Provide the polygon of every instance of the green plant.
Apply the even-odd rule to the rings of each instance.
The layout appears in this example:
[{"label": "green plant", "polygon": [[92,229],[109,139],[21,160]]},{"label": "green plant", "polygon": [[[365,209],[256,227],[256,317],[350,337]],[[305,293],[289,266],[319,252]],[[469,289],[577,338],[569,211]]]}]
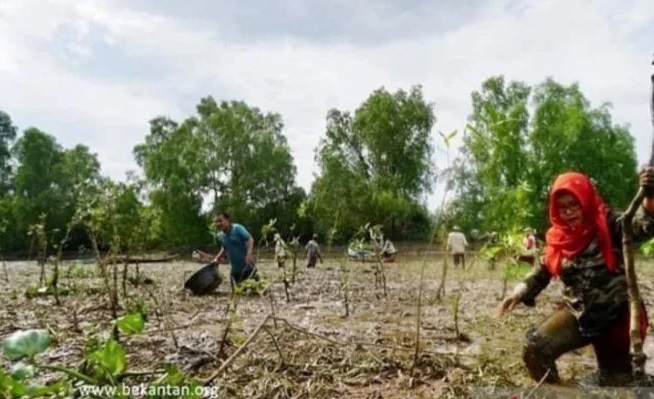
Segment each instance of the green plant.
[{"label": "green plant", "polygon": [[488,262],[495,262],[500,261],[503,265],[503,287],[500,299],[504,298],[508,288],[508,282],[518,279],[531,269],[532,265],[520,261],[519,257],[523,250],[523,244],[522,242],[523,234],[517,227],[507,232],[499,234],[497,242],[485,245],[481,250],[481,254]]},{"label": "green plant", "polygon": [[[74,390],[76,384],[81,383],[96,386],[110,385],[117,386],[124,375],[127,367],[125,351],[121,345],[113,339],[109,339],[100,344],[96,339],[89,339],[86,344],[85,365],[81,371],[55,364],[45,364],[38,359],[38,355],[46,351],[53,341],[51,331],[44,329],[17,331],[3,341],[3,356],[9,361],[17,362],[12,367],[8,374],[5,370],[0,371],[0,396],[6,398],[40,397],[50,394],[68,394]],[[133,334],[142,332],[145,326],[144,320],[137,314],[131,314],[115,320],[114,324],[126,334]],[[38,376],[41,371],[57,372],[66,376],[65,380],[59,380],[56,384],[45,386],[32,383],[30,379]]]}]

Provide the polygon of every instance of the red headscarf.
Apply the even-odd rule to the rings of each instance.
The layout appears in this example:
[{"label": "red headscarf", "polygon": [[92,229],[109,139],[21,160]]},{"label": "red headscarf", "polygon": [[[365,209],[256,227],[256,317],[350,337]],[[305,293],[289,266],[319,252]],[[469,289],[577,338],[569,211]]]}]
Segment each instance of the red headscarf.
[{"label": "red headscarf", "polygon": [[[571,258],[584,251],[594,238],[598,238],[598,244],[608,268],[612,271],[616,269],[617,263],[613,250],[607,219],[608,213],[608,208],[596,190],[589,177],[583,174],[575,172],[568,172],[557,177],[550,193],[549,202],[549,218],[552,225],[546,234],[545,264],[552,275],[558,276],[563,258]],[[580,204],[583,215],[583,220],[580,225],[573,230],[561,219],[556,205],[555,197],[562,192],[573,195]]]}]

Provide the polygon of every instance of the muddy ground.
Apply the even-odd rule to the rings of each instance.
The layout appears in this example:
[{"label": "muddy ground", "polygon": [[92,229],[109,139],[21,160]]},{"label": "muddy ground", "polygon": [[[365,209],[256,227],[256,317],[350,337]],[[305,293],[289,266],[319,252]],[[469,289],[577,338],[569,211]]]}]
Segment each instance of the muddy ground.
[{"label": "muddy ground", "polygon": [[[236,350],[268,315],[273,316],[252,342],[214,382],[220,398],[404,398],[471,397],[483,387],[501,386],[509,389],[499,394],[479,394],[479,397],[509,397],[508,393],[527,392],[537,384],[529,380],[521,362],[520,353],[525,329],[546,317],[552,310],[560,288],[559,283],[552,283],[538,299],[536,308],[519,307],[510,315],[501,319],[495,315],[502,290],[503,270],[489,271],[485,263],[477,259],[465,272],[450,265],[445,296],[438,298],[437,293],[443,262],[433,256],[425,260],[400,258],[397,263],[386,265],[387,295],[375,283],[374,264],[349,262],[343,274],[340,260],[330,260],[314,269],[305,270],[300,260],[296,282],[290,286],[288,302],[280,272],[271,259],[259,261],[262,277],[272,283],[266,295],[245,295],[238,298],[235,318],[227,341],[220,350],[228,317],[230,286],[225,281],[212,296],[192,297],[182,291],[184,279],[203,265],[191,262],[140,265],[140,273],[154,280],[155,284],[136,287],[128,283],[129,303],[144,303],[149,309],[149,320],[144,334],[121,338],[129,357],[129,369],[137,374],[143,371],[156,371],[165,363],[176,363],[192,376],[202,379],[216,371]],[[7,263],[9,282],[0,273],[0,338],[20,329],[49,328],[56,333],[55,344],[42,356],[47,362],[78,366],[87,337],[109,333],[111,324],[109,307],[94,265],[69,263],[62,267],[60,285],[71,290],[70,295],[61,297],[62,306],[56,306],[52,297],[29,298],[26,294],[38,286],[39,274],[37,264],[24,262]],[[562,376],[570,382],[595,370],[592,349],[585,348],[573,354],[565,355],[559,362]],[[648,308],[654,303],[653,263],[640,261],[641,289]],[[415,356],[417,311],[421,267],[425,264],[419,355]],[[131,376],[128,383],[149,382],[157,376]],[[654,355],[654,346],[648,337],[645,348],[649,356]],[[343,303],[344,292],[348,293],[348,311]],[[654,372],[654,363],[648,362],[648,372]],[[227,275],[227,266],[220,266],[223,276]],[[58,377],[54,374],[43,376],[46,380]],[[508,286],[510,290],[517,281],[514,277]],[[121,297],[124,315],[127,301]],[[458,307],[458,333],[455,319]],[[569,388],[567,394],[581,391]],[[290,263],[287,272],[290,281]]]}]

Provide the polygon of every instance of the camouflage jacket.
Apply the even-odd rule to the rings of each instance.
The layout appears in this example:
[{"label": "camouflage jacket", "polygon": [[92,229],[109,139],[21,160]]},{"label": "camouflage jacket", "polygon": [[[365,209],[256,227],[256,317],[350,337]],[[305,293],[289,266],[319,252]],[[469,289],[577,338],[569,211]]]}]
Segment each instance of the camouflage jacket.
[{"label": "camouflage jacket", "polygon": [[[564,260],[561,268],[560,279],[563,284],[563,295],[564,301],[569,310],[574,314],[579,322],[581,333],[585,336],[592,337],[600,333],[618,317],[628,302],[628,292],[622,252],[622,228],[620,220],[621,212],[610,210],[608,222],[611,233],[614,250],[619,263],[618,273],[610,272],[606,266],[598,246],[596,242],[592,242],[585,251],[574,259]],[[549,284],[552,278],[550,272],[544,267],[542,259],[513,291],[521,295],[521,302],[530,307],[535,306],[535,299]],[[633,238],[635,243],[641,242],[654,237],[654,217],[647,215],[641,207],[633,219]]]}]

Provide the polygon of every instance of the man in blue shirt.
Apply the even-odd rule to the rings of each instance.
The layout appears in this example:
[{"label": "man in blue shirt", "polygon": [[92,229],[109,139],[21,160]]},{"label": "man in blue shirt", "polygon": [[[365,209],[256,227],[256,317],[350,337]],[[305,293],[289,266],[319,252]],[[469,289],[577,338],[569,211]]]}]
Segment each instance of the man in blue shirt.
[{"label": "man in blue shirt", "polygon": [[240,283],[245,280],[251,278],[259,281],[253,255],[254,239],[243,225],[236,223],[232,223],[229,214],[222,212],[216,215],[215,222],[219,229],[218,238],[220,240],[222,247],[220,251],[213,260],[217,265],[225,253],[227,254],[231,265],[231,277],[236,284]]}]

